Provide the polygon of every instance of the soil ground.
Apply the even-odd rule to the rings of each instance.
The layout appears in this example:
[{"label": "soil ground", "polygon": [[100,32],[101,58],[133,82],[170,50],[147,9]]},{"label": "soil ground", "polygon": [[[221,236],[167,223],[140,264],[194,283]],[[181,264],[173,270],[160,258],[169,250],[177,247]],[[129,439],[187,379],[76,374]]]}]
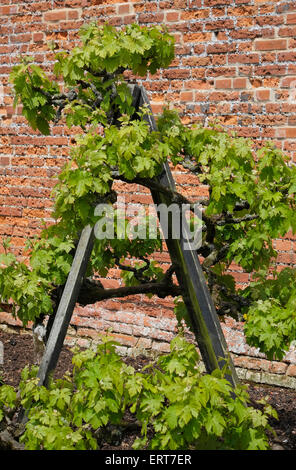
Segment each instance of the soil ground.
[{"label": "soil ground", "polygon": [[[248,383],[248,392],[252,400],[253,407],[256,406],[254,402],[264,398],[277,410],[279,420],[272,419],[270,423],[276,433],[276,437],[271,436],[270,439],[272,450],[296,450],[296,390],[274,386],[269,386],[261,384]],[[19,384],[21,370],[26,366],[34,363],[33,350],[33,341],[31,336],[27,334],[8,333],[0,330],[0,340],[4,346],[4,358],[3,365],[0,365],[0,377],[5,384],[16,386]],[[137,429],[133,427],[131,422],[130,430],[125,432],[120,438],[118,443],[114,440],[104,446],[103,450],[131,450],[133,442],[137,436]],[[55,373],[55,377],[62,377],[67,370],[71,371],[72,365],[71,361],[72,355],[71,351],[67,347],[63,347]],[[139,356],[135,358],[124,358],[124,360],[130,363],[136,370],[140,370],[149,360],[143,356]]]}]

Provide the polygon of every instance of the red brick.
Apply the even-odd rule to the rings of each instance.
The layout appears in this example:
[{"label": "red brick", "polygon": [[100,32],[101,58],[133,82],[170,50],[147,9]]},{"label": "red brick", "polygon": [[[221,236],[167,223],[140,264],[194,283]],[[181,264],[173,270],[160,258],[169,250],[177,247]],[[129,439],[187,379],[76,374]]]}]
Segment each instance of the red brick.
[{"label": "red brick", "polygon": [[262,369],[262,365],[260,359],[248,357],[246,356],[237,356],[233,359],[235,367],[245,368],[255,370],[260,370]]},{"label": "red brick", "polygon": [[255,39],[259,35],[260,37],[260,33],[257,32],[259,31],[253,31],[247,28],[243,28],[241,29],[236,29],[232,30],[229,34],[231,38],[239,40],[240,39]]},{"label": "red brick", "polygon": [[138,18],[139,23],[159,23],[163,22],[164,18],[164,13],[157,13],[153,14],[140,14]]},{"label": "red brick", "polygon": [[180,99],[181,101],[190,102],[194,101],[194,92],[190,91],[185,91],[180,93]]},{"label": "red brick", "polygon": [[287,369],[286,374],[286,375],[294,377],[296,377],[296,365],[294,364],[290,364]]},{"label": "red brick", "polygon": [[8,156],[0,156],[0,166],[8,166],[10,163],[10,157]]},{"label": "red brick", "polygon": [[233,81],[233,88],[246,88],[247,86],[247,79],[245,78],[234,78]]},{"label": "red brick", "polygon": [[228,57],[228,63],[231,64],[256,64],[260,62],[260,58],[259,54],[230,54]]},{"label": "red brick", "polygon": [[21,208],[5,207],[0,207],[0,215],[9,216],[17,217],[22,215],[22,210]]},{"label": "red brick", "polygon": [[171,22],[176,22],[178,21],[180,16],[180,12],[179,12],[173,11],[175,12],[167,12],[166,15],[166,21]]},{"label": "red brick", "polygon": [[[0,323],[3,323],[14,326],[22,326],[22,322],[20,320],[16,319],[12,316],[12,314],[4,312],[0,312]],[[30,322],[29,325],[30,328],[32,326],[32,322]]]},{"label": "red brick", "polygon": [[130,6],[127,2],[127,4],[123,4],[118,6],[118,14],[126,14],[130,13]]},{"label": "red brick", "polygon": [[293,51],[289,52],[279,53],[277,56],[279,62],[289,62],[291,61],[296,62],[296,52],[291,52]]},{"label": "red brick", "polygon": [[246,5],[242,6],[233,8],[228,8],[227,13],[230,16],[236,16],[240,17],[245,16],[252,16],[256,14],[257,14],[257,12],[258,8],[254,6],[247,6]]},{"label": "red brick", "polygon": [[0,15],[3,16],[16,14],[18,10],[18,6],[16,5],[12,5],[14,6],[6,6],[0,7]]},{"label": "red brick", "polygon": [[208,54],[216,54],[232,52],[236,50],[236,44],[226,43],[228,44],[221,43],[223,44],[218,44],[208,45],[206,50]]},{"label": "red brick", "polygon": [[290,37],[294,37],[296,34],[296,26],[292,26],[288,27],[284,26],[285,27],[279,28],[278,32],[278,36],[281,36],[286,37],[284,36]]},{"label": "red brick", "polygon": [[228,19],[226,20],[217,20],[209,22],[206,22],[205,27],[206,30],[215,30],[219,31],[225,29],[231,29],[235,27],[233,20]]},{"label": "red brick", "polygon": [[278,250],[285,251],[289,251],[293,249],[292,242],[288,240],[276,240],[275,244],[275,248]]},{"label": "red brick", "polygon": [[25,43],[30,42],[32,38],[32,34],[30,33],[26,33],[22,34],[12,35],[10,37],[10,41],[13,43]]},{"label": "red brick", "polygon": [[286,49],[287,45],[287,40],[283,39],[273,39],[275,40],[269,39],[271,40],[257,40],[255,43],[255,49],[258,50],[275,50]]},{"label": "red brick", "polygon": [[[213,55],[211,58],[211,65],[215,66],[218,65],[218,66],[225,65],[227,61],[227,57],[223,55],[219,54],[220,55]],[[202,63],[199,65],[208,65]],[[205,57],[204,59],[206,59]]]},{"label": "red brick", "polygon": [[110,332],[112,333],[107,334],[112,337],[114,341],[116,341],[121,344],[126,346],[135,347],[138,341],[138,339],[134,337],[131,337],[127,335],[114,333]]},{"label": "red brick", "polygon": [[286,23],[289,24],[296,24],[296,13],[292,14],[288,14],[287,16]]},{"label": "red brick", "polygon": [[288,127],[284,128],[281,128],[277,129],[277,137],[284,138],[295,138],[296,136],[296,127]]},{"label": "red brick", "polygon": [[288,366],[286,363],[273,361],[270,365],[269,370],[269,372],[277,374],[285,374],[287,370]]},{"label": "red brick", "polygon": [[200,33],[183,34],[183,40],[185,43],[190,42],[205,42],[210,40],[211,38],[211,33],[205,33],[200,32]]},{"label": "red brick", "polygon": [[230,79],[216,79],[215,82],[215,87],[218,89],[231,89],[232,87],[232,80]]},{"label": "red brick", "polygon": [[58,21],[62,21],[67,19],[67,10],[62,9],[58,9],[56,10],[49,11],[45,13],[44,14],[44,21],[54,22]]},{"label": "red brick", "polygon": [[170,345],[168,343],[164,343],[155,341],[153,341],[152,345],[152,349],[162,353],[168,353],[170,350]]},{"label": "red brick", "polygon": [[80,17],[80,12],[77,10],[69,10],[67,13],[67,18],[68,20],[79,19]]},{"label": "red brick", "polygon": [[101,331],[97,331],[90,328],[78,328],[77,333],[77,335],[94,339],[95,340],[100,341],[100,334],[102,333]]},{"label": "red brick", "polygon": [[199,78],[203,79],[205,76],[205,71],[204,67],[200,68],[192,68],[191,70],[191,74],[192,78]]},{"label": "red brick", "polygon": [[286,75],[286,69],[287,69],[285,65],[267,65],[263,66],[258,66],[256,69],[256,75],[259,76],[271,75],[272,76],[279,76]]},{"label": "red brick", "polygon": [[270,90],[264,89],[262,90],[257,90],[256,93],[256,98],[261,101],[266,101],[270,99]]},{"label": "red brick", "polygon": [[163,78],[174,79],[178,79],[182,78],[182,79],[191,77],[190,76],[190,70],[186,69],[181,69],[177,68],[179,69],[170,69],[163,71]]},{"label": "red brick", "polygon": [[236,68],[234,67],[219,67],[215,68],[208,68],[206,72],[206,76],[209,77],[219,77],[223,76],[224,77],[234,77],[236,74]]},{"label": "red brick", "polygon": [[152,341],[151,339],[143,338],[139,338],[136,344],[136,348],[141,350],[142,349],[151,349],[152,345]]},{"label": "red brick", "polygon": [[186,11],[182,11],[178,14],[180,14],[180,19],[183,20],[193,20],[207,18],[210,16],[210,10],[208,9],[200,9],[196,10]]},{"label": "red brick", "polygon": [[233,3],[232,0],[204,0],[204,5],[206,6],[213,7],[217,5],[231,5]]},{"label": "red brick", "polygon": [[[72,30],[70,29],[76,30],[82,27],[84,23],[84,21],[80,20],[81,21],[76,20],[78,21],[61,21],[59,25],[60,25],[60,28],[66,31]],[[117,18],[113,16],[109,23],[112,24],[117,24],[121,24],[122,18],[120,17]],[[116,23],[116,21],[118,18],[118,22]]]},{"label": "red brick", "polygon": [[284,24],[285,20],[285,18],[279,15],[275,15],[277,16],[258,16],[256,19],[256,23],[261,26],[273,25],[273,26],[277,25],[281,25]]}]

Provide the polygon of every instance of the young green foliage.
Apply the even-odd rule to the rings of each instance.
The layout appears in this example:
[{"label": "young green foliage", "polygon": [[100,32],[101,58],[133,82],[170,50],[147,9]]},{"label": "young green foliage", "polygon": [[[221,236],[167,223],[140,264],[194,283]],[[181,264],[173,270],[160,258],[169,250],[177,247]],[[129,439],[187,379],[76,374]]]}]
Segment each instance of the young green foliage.
[{"label": "young green foliage", "polygon": [[296,271],[292,269],[287,268],[278,273],[275,272],[273,279],[259,280],[252,282],[250,287],[245,290],[244,295],[252,298],[253,302],[245,315],[247,320],[244,329],[248,343],[264,351],[269,359],[277,359],[281,360],[288,351],[291,344],[295,339],[296,335],[296,289],[295,285],[296,277]]},{"label": "young green foliage", "polygon": [[4,406],[15,410],[21,404],[27,412],[28,420],[20,440],[27,450],[88,450],[99,449],[104,443],[104,436],[110,426],[117,428],[120,437],[129,410],[129,418],[137,419],[140,424],[139,432],[143,435],[134,442],[133,449],[147,448],[157,450],[200,449],[263,450],[268,448],[267,432],[270,428],[268,422],[270,416],[276,417],[276,413],[266,404],[263,412],[246,405],[249,399],[245,387],[237,387],[234,392],[231,386],[224,377],[226,370],[216,370],[210,375],[201,374],[199,357],[194,345],[186,341],[181,333],[171,342],[171,352],[160,357],[141,371],[136,372],[133,367],[126,365],[115,349],[116,345],[112,338],[104,337],[97,350],[76,351],[73,357],[73,374],[66,374],[63,379],[51,381],[48,388],[38,385],[38,380],[35,376],[37,368],[23,370],[18,395],[13,388],[5,385],[0,386],[0,422],[4,415]]},{"label": "young green foliage", "polygon": [[[138,403],[137,417],[143,423],[142,428],[143,438],[138,439],[134,444],[135,449],[144,448],[148,445],[148,449],[159,450],[197,449],[262,450],[269,448],[265,432],[268,427],[268,415],[276,415],[268,406],[264,413],[247,406],[248,395],[243,387],[236,387],[233,397],[233,390],[230,384],[224,377],[226,369],[216,370],[211,374],[202,375],[198,354],[194,345],[186,342],[182,335],[178,335],[171,343],[171,352],[159,358],[145,379]],[[149,439],[147,430],[152,426],[153,432],[153,438]]]}]

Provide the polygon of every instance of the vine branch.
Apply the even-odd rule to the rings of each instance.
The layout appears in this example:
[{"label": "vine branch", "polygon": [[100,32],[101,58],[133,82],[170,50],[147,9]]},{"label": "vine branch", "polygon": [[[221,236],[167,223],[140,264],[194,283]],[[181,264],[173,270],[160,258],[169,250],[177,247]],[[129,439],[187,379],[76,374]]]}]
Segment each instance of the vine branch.
[{"label": "vine branch", "polygon": [[152,294],[162,298],[169,296],[175,297],[181,295],[181,288],[173,283],[165,277],[161,282],[153,282],[153,281],[133,286],[126,286],[115,288],[105,289],[100,282],[94,280],[86,279],[81,288],[78,299],[78,303],[83,306],[112,298],[118,298],[140,294]]}]

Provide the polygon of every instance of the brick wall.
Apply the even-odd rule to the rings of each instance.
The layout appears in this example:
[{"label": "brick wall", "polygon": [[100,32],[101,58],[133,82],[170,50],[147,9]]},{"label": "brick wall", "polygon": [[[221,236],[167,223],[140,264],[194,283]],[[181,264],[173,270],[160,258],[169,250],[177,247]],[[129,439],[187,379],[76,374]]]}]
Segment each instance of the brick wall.
[{"label": "brick wall", "polygon": [[[50,221],[52,203],[49,197],[55,176],[68,155],[74,130],[57,125],[52,128],[51,136],[45,137],[29,129],[18,108],[17,113],[12,110],[12,98],[8,78],[12,66],[18,62],[20,54],[30,54],[38,64],[43,64],[48,71],[52,67],[53,53],[47,49],[49,41],[56,45],[56,49],[71,49],[77,40],[77,32],[81,25],[94,19],[102,23],[106,21],[118,26],[134,22],[142,24],[165,24],[176,37],[176,58],[169,68],[147,78],[144,83],[149,95],[154,112],[158,113],[166,102],[172,102],[183,115],[184,123],[201,122],[206,125],[213,119],[218,119],[228,129],[234,130],[240,135],[252,138],[258,147],[267,139],[272,139],[276,145],[290,155],[291,160],[296,161],[296,1],[228,0],[123,1],[111,0],[21,1],[1,0],[0,17],[0,236],[12,236],[14,251],[21,257],[26,238],[39,234],[41,217]],[[72,319],[68,340],[84,344],[97,337],[97,332],[112,328],[113,334],[121,343],[123,348],[134,347],[155,351],[166,351],[175,332],[175,322],[170,299],[147,299],[137,295],[121,301],[112,300],[84,308],[77,308]],[[241,370],[249,369],[258,375],[276,373],[294,380],[296,360],[294,350],[290,351],[283,363],[275,364],[265,361],[264,357],[245,345],[240,326],[227,319],[224,330],[236,363]],[[295,264],[295,237],[288,235],[286,239],[275,241],[280,267]],[[180,170],[175,171],[175,178],[182,191],[192,198],[207,194],[207,187],[196,185]],[[120,185],[127,201],[135,204],[151,202],[149,193],[143,187]],[[249,282],[249,275],[232,265],[239,287]],[[118,272],[114,269],[104,283],[107,288],[119,285]],[[17,324],[9,314],[1,313],[0,320],[3,324]],[[156,256],[161,263],[168,263],[166,253]]]}]

